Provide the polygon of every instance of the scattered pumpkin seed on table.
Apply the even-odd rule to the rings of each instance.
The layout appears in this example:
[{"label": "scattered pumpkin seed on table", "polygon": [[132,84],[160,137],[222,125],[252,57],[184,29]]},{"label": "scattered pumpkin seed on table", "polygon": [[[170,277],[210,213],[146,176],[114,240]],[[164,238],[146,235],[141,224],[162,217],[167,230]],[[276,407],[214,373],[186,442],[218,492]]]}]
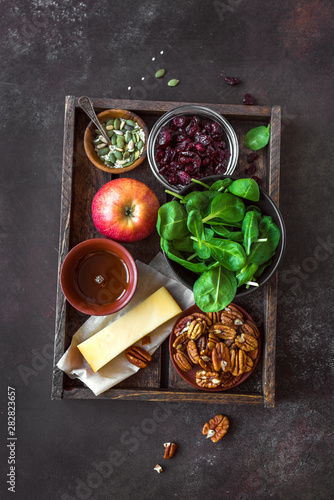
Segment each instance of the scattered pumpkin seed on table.
[{"label": "scattered pumpkin seed on table", "polygon": [[168,81],[168,86],[173,87],[177,85],[178,85],[179,81],[178,79],[172,79]]},{"label": "scattered pumpkin seed on table", "polygon": [[146,139],[144,130],[134,120],[122,118],[116,118],[114,119],[109,119],[101,125],[110,138],[111,144],[109,147],[105,140],[100,134],[99,130],[95,130],[96,136],[93,140],[95,150],[98,155],[100,160],[106,165],[112,168],[123,168],[132,165],[140,156],[144,148]]},{"label": "scattered pumpkin seed on table", "polygon": [[158,70],[155,74],[155,77],[158,78],[160,78],[164,76],[165,72],[165,70],[163,69]]}]

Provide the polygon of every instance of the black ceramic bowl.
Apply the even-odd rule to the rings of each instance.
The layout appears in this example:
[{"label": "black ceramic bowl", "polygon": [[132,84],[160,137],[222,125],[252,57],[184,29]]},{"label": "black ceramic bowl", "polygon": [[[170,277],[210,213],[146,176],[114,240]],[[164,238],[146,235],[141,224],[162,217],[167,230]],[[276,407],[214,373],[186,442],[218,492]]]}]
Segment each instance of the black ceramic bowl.
[{"label": "black ceramic bowl", "polygon": [[[237,288],[236,297],[244,296],[257,290],[267,282],[275,273],[284,253],[286,242],[286,230],[283,218],[281,213],[272,199],[264,190],[260,188],[260,200],[257,202],[250,201],[243,199],[245,205],[257,205],[260,209],[263,215],[267,215],[271,216],[276,224],[279,228],[281,233],[281,238],[272,261],[271,265],[266,268],[261,276],[257,280],[259,287],[251,286],[247,289],[245,284]],[[192,290],[193,286],[199,275],[187,269],[168,258],[165,253],[165,257],[169,266],[178,280],[184,285]],[[196,183],[191,183],[179,192],[180,195],[184,196],[193,191],[204,191],[205,188]],[[211,176],[201,179],[201,182],[211,185],[216,181],[226,177],[222,176]],[[229,177],[235,181],[235,177]]]}]

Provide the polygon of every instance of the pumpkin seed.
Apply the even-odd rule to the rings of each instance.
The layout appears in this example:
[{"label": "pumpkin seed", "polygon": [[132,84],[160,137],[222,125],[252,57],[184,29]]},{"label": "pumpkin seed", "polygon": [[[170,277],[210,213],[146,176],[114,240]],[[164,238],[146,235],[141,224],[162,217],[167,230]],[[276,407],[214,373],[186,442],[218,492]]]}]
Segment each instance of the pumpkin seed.
[{"label": "pumpkin seed", "polygon": [[120,119],[118,118],[116,118],[114,122],[114,128],[118,130],[119,130],[120,126]]},{"label": "pumpkin seed", "polygon": [[112,162],[108,160],[104,160],[104,163],[108,166],[112,167],[113,165],[113,163]]},{"label": "pumpkin seed", "polygon": [[129,143],[132,138],[132,135],[128,130],[125,134],[125,142],[128,143]]},{"label": "pumpkin seed", "polygon": [[131,126],[134,127],[136,126],[136,124],[133,120],[129,119],[127,121],[126,119],[126,124]]},{"label": "pumpkin seed", "polygon": [[116,129],[114,129],[114,133],[119,136],[123,136],[124,134],[124,132]]},{"label": "pumpkin seed", "polygon": [[118,161],[119,166],[120,165],[123,165],[127,163],[127,160],[122,160]]},{"label": "pumpkin seed", "polygon": [[108,130],[107,133],[108,137],[112,137],[114,135],[114,131],[112,130]]},{"label": "pumpkin seed", "polygon": [[108,154],[109,150],[109,148],[102,148],[104,149],[99,149],[98,154],[99,156],[103,156],[107,154]]},{"label": "pumpkin seed", "polygon": [[173,79],[169,81],[168,82],[168,86],[173,87],[177,85],[178,85],[179,81],[178,79]]},{"label": "pumpkin seed", "polygon": [[131,125],[125,124],[124,129],[128,131],[132,131],[133,129],[133,127]]},{"label": "pumpkin seed", "polygon": [[133,164],[133,161],[129,161],[123,165],[123,167],[127,167]]},{"label": "pumpkin seed", "polygon": [[116,145],[117,140],[117,136],[115,135],[114,134],[111,138],[111,143],[112,145]]},{"label": "pumpkin seed", "polygon": [[140,151],[143,145],[143,141],[141,140],[136,144],[138,145],[136,145],[138,150]]},{"label": "pumpkin seed", "polygon": [[114,125],[114,119],[109,119],[106,123],[106,128],[108,128],[108,126],[113,125]]},{"label": "pumpkin seed", "polygon": [[124,127],[126,122],[123,120],[121,120],[120,129],[121,131]]},{"label": "pumpkin seed", "polygon": [[138,159],[140,155],[140,152],[137,150],[135,153],[135,159]]},{"label": "pumpkin seed", "polygon": [[116,159],[121,160],[123,156],[122,157],[122,153],[116,150],[115,152],[114,150],[114,155]]},{"label": "pumpkin seed", "polygon": [[135,152],[131,153],[130,158],[130,159],[132,163],[135,159],[135,153],[133,153]]},{"label": "pumpkin seed", "polygon": [[130,153],[129,152],[125,152],[123,155],[123,159],[128,159],[130,157]]},{"label": "pumpkin seed", "polygon": [[129,144],[128,142],[128,147],[129,151],[134,149],[135,144],[133,140],[130,140]]},{"label": "pumpkin seed", "polygon": [[124,144],[124,142],[125,142],[123,137],[122,136],[118,136],[117,139],[117,145],[119,148],[123,148]]},{"label": "pumpkin seed", "polygon": [[107,125],[106,128],[106,130],[110,131],[108,130],[113,130],[114,128],[114,126],[112,125]]},{"label": "pumpkin seed", "polygon": [[155,74],[155,77],[158,78],[160,78],[164,76],[165,72],[165,70],[163,69],[158,70]]},{"label": "pumpkin seed", "polygon": [[109,156],[110,161],[111,163],[115,163],[116,161],[116,159],[114,153],[111,153]]},{"label": "pumpkin seed", "polygon": [[105,143],[101,143],[97,145],[97,149],[100,149],[105,148]]}]

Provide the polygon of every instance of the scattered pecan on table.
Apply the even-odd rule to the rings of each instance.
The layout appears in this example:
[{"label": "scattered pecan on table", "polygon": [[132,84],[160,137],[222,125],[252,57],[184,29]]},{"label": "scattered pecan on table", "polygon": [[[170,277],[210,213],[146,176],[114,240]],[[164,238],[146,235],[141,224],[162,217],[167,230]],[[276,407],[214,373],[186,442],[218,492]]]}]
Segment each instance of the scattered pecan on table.
[{"label": "scattered pecan on table", "polygon": [[176,443],[168,442],[166,443],[164,443],[165,450],[163,459],[170,459],[174,456],[176,452],[178,447]]},{"label": "scattered pecan on table", "polygon": [[203,426],[202,434],[209,438],[215,443],[221,439],[226,433],[229,427],[229,419],[225,416],[220,414],[211,419],[210,419],[208,423],[205,423],[204,428]]}]

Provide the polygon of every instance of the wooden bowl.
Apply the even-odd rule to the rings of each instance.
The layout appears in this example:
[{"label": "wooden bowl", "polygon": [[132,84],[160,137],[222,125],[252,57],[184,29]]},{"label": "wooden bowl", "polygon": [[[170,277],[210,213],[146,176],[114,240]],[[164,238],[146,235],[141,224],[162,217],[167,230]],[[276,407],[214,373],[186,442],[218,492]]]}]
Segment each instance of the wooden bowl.
[{"label": "wooden bowl", "polygon": [[139,124],[144,131],[145,135],[145,142],[144,149],[140,157],[130,166],[122,168],[115,168],[109,167],[101,161],[96,152],[95,147],[92,141],[96,136],[95,131],[96,127],[94,123],[90,122],[85,132],[84,139],[84,146],[86,154],[92,163],[98,168],[106,172],[113,174],[120,174],[132,170],[142,163],[142,162],[146,157],[146,152],[148,136],[148,130],[143,120],[138,116],[130,111],[118,109],[109,109],[98,114],[97,117],[101,123],[103,123],[112,118],[119,118],[130,119]]},{"label": "wooden bowl", "polygon": [[[67,255],[62,266],[60,275],[61,287],[66,298],[71,305],[78,310],[88,315],[102,316],[115,313],[127,305],[132,298],[135,292],[137,284],[137,268],[134,260],[131,254],[120,244],[112,240],[101,238],[93,238],[82,242],[73,247]],[[76,273],[82,260],[96,252],[106,252],[112,254],[123,262],[127,270],[128,278],[128,285],[124,294],[116,301],[111,300],[102,304],[95,304],[88,300],[82,294],[76,280]],[[106,293],[119,285],[119,275],[111,269],[111,276],[108,277],[109,281],[105,289]]]}]

